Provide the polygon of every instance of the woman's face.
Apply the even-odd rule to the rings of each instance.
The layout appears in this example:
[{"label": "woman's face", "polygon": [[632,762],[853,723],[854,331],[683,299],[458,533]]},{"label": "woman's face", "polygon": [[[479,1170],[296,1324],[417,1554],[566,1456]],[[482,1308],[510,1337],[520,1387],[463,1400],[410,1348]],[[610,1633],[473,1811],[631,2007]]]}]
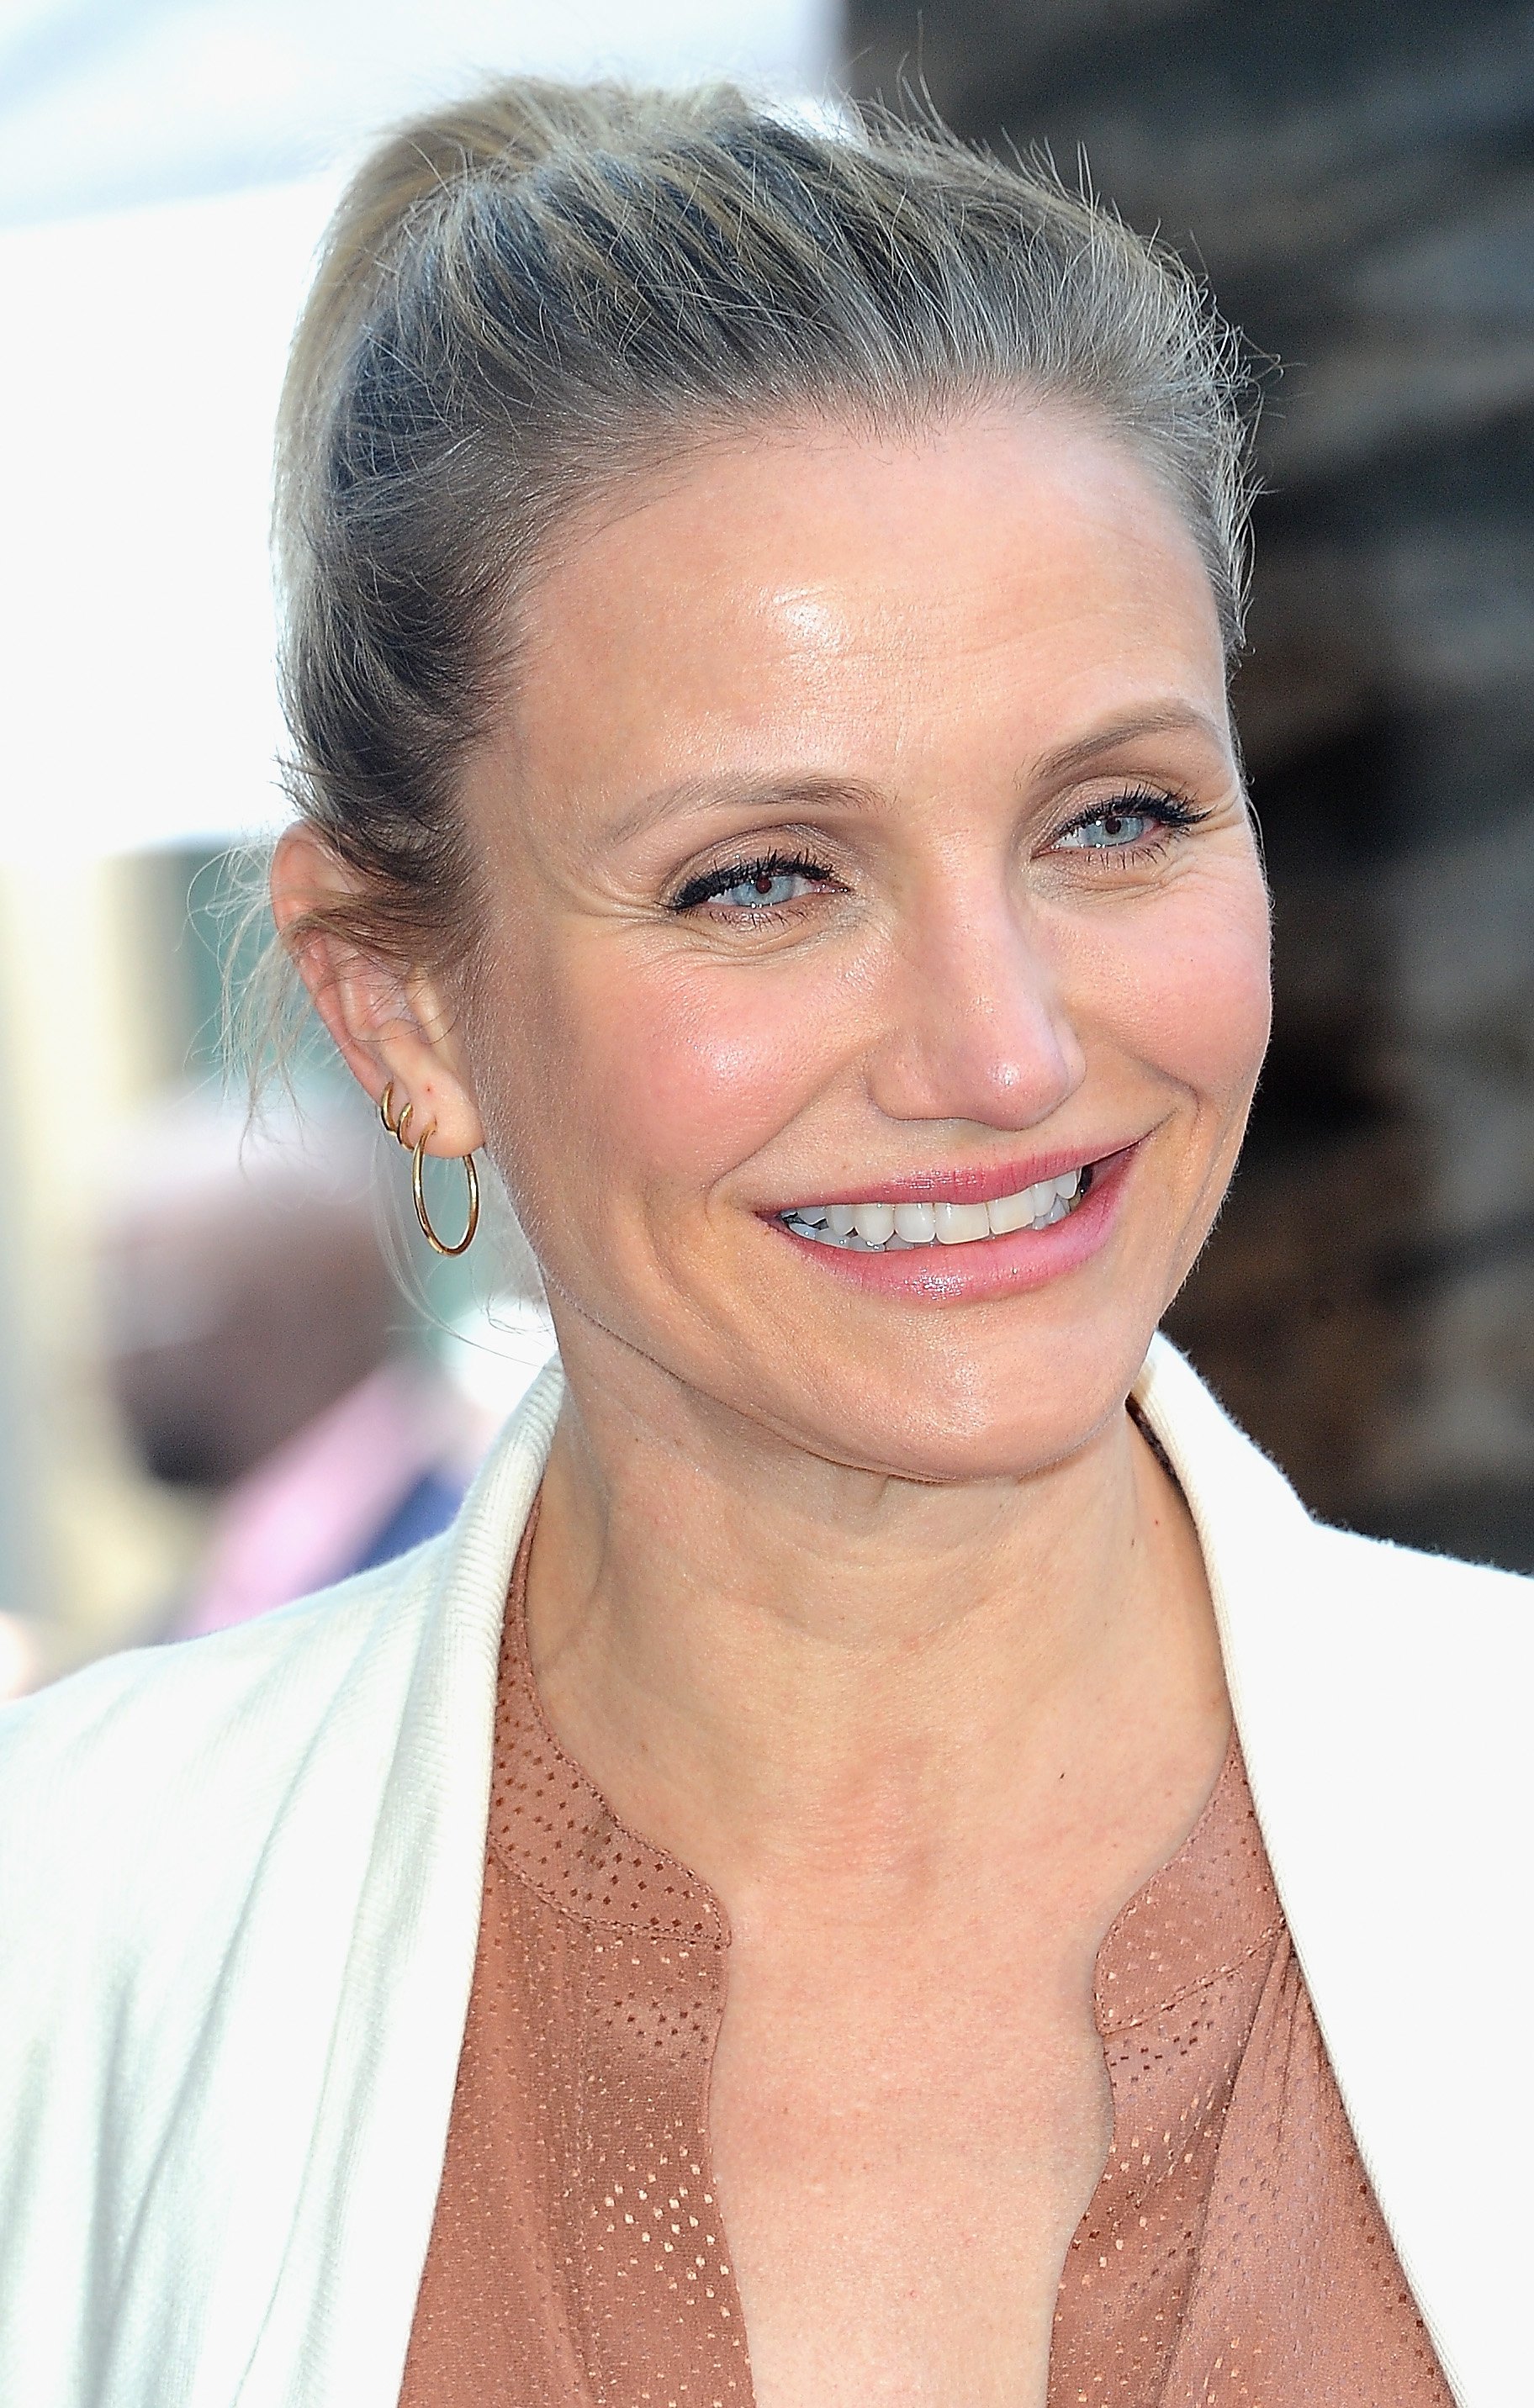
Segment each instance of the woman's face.
[{"label": "woman's face", "polygon": [[581,1360],[649,1366],[822,1457],[942,1480],[1019,1472],[1071,1453],[1118,1407],[1210,1227],[1233,1164],[1268,1034],[1268,905],[1228,728],[1216,611],[1194,543],[1151,478],[1123,448],[1058,409],[1039,406],[887,442],[830,430],[741,441],[573,532],[522,613],[515,703],[473,766],[466,796],[490,903],[464,1044],[490,1140]]}]

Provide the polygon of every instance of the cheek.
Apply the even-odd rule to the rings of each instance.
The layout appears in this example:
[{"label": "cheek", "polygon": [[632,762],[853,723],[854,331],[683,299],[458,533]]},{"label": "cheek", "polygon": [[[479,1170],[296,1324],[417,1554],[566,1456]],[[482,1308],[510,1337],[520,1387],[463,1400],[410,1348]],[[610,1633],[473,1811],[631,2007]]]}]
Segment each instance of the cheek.
[{"label": "cheek", "polygon": [[1267,1044],[1270,1009],[1269,920],[1266,892],[1254,865],[1214,868],[1121,908],[1056,924],[1056,964],[1063,1001],[1082,1038],[1122,1061],[1137,1061],[1192,1094],[1199,1102],[1223,1111],[1241,1110],[1254,1082]]},{"label": "cheek", "polygon": [[1140,962],[1143,1053],[1158,1068],[1193,1093],[1200,1102],[1224,1112],[1245,1110],[1266,1050],[1270,1024],[1269,930],[1266,895],[1254,872],[1249,877],[1193,882],[1165,915],[1154,942],[1142,947]]},{"label": "cheek", "polygon": [[745,1164],[781,1132],[818,1083],[835,1018],[814,983],[785,969],[703,961],[634,962],[618,948],[605,960],[599,948],[562,982],[545,1061],[556,1067],[548,1102],[591,1161],[617,1186],[678,1187],[696,1192]]}]

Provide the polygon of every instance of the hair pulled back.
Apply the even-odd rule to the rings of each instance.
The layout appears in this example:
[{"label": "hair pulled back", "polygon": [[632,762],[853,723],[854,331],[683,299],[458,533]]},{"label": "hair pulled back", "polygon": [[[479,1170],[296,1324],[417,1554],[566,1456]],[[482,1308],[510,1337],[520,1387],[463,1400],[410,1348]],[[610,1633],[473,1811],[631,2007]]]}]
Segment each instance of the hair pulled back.
[{"label": "hair pulled back", "polygon": [[1039,165],[1011,165],[969,150],[939,129],[862,123],[818,131],[723,87],[678,93],[518,79],[400,130],[365,165],[337,211],[295,340],[280,422],[276,526],[283,680],[294,801],[356,876],[360,900],[326,924],[404,963],[461,961],[472,946],[475,899],[454,797],[456,767],[483,727],[509,657],[510,608],[564,517],[617,484],[733,429],[810,415],[882,431],[1022,395],[1058,397],[1088,410],[1131,444],[1182,509],[1209,571],[1228,652],[1239,644],[1244,580],[1247,437],[1236,347],[1186,267]]}]

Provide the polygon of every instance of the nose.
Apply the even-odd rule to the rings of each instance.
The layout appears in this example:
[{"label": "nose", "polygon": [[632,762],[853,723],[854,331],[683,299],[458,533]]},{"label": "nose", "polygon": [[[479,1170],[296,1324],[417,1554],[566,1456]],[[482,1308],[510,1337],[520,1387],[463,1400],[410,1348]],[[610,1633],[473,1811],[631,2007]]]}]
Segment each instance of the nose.
[{"label": "nose", "polygon": [[1078,1090],[1085,1075],[1085,1056],[1043,934],[1015,897],[950,898],[904,928],[897,956],[892,961],[883,1015],[885,1031],[867,1063],[870,1098],[886,1116],[898,1121],[962,1121],[1011,1131],[1031,1128],[1045,1121]]}]

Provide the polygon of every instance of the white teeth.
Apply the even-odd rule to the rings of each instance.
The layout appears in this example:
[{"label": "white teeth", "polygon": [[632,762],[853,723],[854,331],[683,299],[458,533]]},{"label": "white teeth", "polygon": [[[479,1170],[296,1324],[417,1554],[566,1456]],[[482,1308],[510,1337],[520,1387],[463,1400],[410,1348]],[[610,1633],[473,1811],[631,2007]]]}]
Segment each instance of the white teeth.
[{"label": "white teeth", "polygon": [[881,1246],[896,1233],[896,1212],[892,1204],[875,1202],[859,1204],[854,1210],[854,1226],[857,1234],[871,1246]]},{"label": "white teeth", "polygon": [[1032,1198],[1034,1191],[1030,1188],[1014,1195],[992,1200],[985,1208],[991,1232],[997,1235],[1008,1234],[1030,1225],[1034,1217]]},{"label": "white teeth", "polygon": [[985,1204],[867,1202],[796,1208],[781,1215],[788,1226],[803,1237],[854,1251],[903,1251],[939,1243],[950,1247],[1025,1229],[1043,1230],[1067,1217],[1090,1189],[1089,1168],[1074,1169]]},{"label": "white teeth", "polygon": [[903,1203],[895,1208],[895,1232],[910,1246],[934,1242],[936,1235],[936,1217],[934,1206],[924,1203]]},{"label": "white teeth", "polygon": [[935,1207],[937,1241],[944,1245],[967,1243],[992,1234],[986,1207],[982,1204],[958,1204],[939,1202]]}]

